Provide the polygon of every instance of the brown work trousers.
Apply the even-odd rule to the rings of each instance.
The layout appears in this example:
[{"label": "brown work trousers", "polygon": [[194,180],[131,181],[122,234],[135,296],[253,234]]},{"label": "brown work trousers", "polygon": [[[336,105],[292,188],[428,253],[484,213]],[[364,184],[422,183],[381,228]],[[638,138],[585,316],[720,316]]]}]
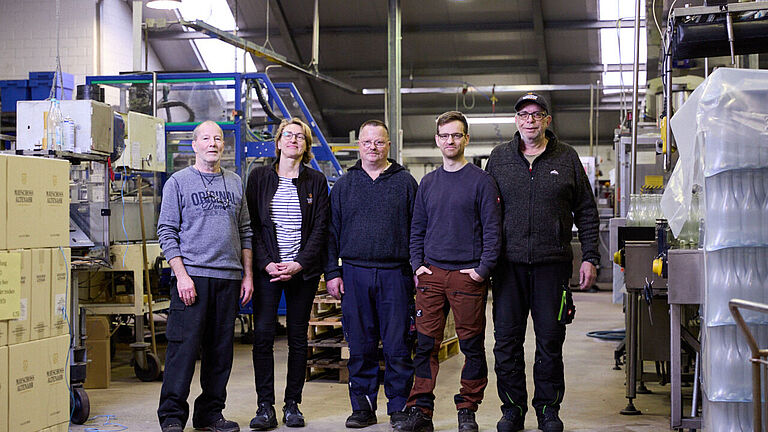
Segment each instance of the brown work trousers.
[{"label": "brown work trousers", "polygon": [[434,407],[434,390],[439,367],[438,356],[443,338],[448,310],[453,312],[460,348],[465,357],[465,361],[461,376],[461,388],[454,398],[457,409],[468,408],[475,412],[482,399],[487,383],[487,365],[484,346],[485,326],[485,311],[488,286],[487,281],[480,283],[475,281],[468,275],[456,270],[444,270],[433,265],[429,267],[432,273],[419,276],[415,299],[417,339],[417,345],[414,358],[415,374],[414,384],[406,406],[417,406],[431,417]]}]

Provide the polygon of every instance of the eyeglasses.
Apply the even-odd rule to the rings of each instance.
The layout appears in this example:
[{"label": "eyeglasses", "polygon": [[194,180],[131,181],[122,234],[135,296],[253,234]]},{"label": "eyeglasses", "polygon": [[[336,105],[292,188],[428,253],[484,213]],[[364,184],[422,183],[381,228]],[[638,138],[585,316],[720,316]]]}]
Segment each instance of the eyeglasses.
[{"label": "eyeglasses", "polygon": [[529,117],[531,117],[536,121],[540,121],[549,115],[545,112],[543,111],[529,112],[521,111],[516,113],[516,115],[519,119],[523,121],[527,121]]},{"label": "eyeglasses", "polygon": [[302,133],[296,133],[288,131],[283,131],[281,135],[285,138],[290,141],[293,138],[297,138],[295,139],[299,142],[304,142],[306,138],[306,136]]},{"label": "eyeglasses", "polygon": [[454,133],[452,134],[437,134],[438,139],[442,142],[448,141],[450,137],[451,138],[455,141],[459,141],[463,139],[464,138],[466,134],[464,133]]},{"label": "eyeglasses", "polygon": [[361,145],[365,148],[371,148],[375,146],[377,148],[382,148],[387,145],[387,141],[384,141],[379,140],[375,141],[359,141],[360,145]]}]

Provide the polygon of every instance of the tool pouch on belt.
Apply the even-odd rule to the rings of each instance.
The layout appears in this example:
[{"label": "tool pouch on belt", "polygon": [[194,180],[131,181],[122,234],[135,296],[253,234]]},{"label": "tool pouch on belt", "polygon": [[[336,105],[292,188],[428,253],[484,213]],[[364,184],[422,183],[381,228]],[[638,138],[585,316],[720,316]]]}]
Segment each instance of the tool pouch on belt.
[{"label": "tool pouch on belt", "polygon": [[558,322],[565,325],[570,324],[573,320],[575,316],[576,309],[573,300],[572,294],[567,281],[561,285],[561,298],[559,311],[558,316]]}]

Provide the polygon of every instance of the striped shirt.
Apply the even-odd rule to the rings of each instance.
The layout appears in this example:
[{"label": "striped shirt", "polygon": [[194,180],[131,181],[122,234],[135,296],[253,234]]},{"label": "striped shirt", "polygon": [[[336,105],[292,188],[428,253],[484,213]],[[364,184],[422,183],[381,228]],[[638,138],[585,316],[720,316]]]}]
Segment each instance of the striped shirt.
[{"label": "striped shirt", "polygon": [[279,184],[270,206],[270,212],[272,220],[275,224],[276,234],[281,262],[287,262],[294,261],[300,249],[301,235],[301,226],[302,218],[297,189],[291,178],[279,177]]}]

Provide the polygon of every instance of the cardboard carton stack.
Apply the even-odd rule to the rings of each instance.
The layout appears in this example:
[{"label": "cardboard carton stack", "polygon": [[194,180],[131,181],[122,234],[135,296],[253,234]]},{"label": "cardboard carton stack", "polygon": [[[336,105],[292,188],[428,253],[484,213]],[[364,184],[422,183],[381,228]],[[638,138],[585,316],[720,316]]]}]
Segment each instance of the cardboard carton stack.
[{"label": "cardboard carton stack", "polygon": [[69,163],[63,160],[0,154],[0,432],[17,431],[66,430],[63,425],[68,423],[70,410],[68,357],[70,342],[69,312],[70,298],[69,197]]}]

